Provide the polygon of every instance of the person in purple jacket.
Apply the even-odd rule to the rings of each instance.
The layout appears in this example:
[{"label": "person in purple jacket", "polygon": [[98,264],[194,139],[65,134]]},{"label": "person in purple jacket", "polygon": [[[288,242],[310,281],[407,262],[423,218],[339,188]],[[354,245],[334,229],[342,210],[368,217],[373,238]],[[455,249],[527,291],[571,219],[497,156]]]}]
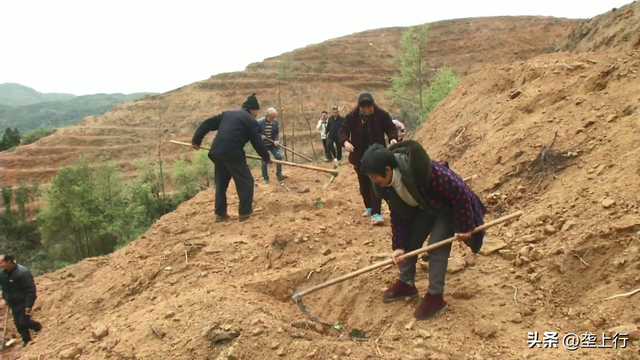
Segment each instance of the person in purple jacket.
[{"label": "person in purple jacket", "polygon": [[[383,302],[389,302],[406,298],[415,298],[419,296],[415,283],[417,257],[399,259],[404,254],[421,248],[430,234],[429,245],[455,236],[466,243],[476,255],[481,250],[485,232],[471,233],[474,228],[484,224],[485,206],[459,175],[449,169],[448,163],[442,164],[431,159],[421,144],[413,140],[406,140],[387,147],[376,144],[371,146],[363,155],[361,169],[371,180],[377,196],[387,202],[391,211],[392,241],[392,257],[395,263],[399,265],[400,278],[383,293]],[[451,250],[451,243],[428,252],[429,286],[425,296],[415,311],[414,317],[419,320],[431,319],[447,309],[447,304],[443,297],[448,260]]]}]

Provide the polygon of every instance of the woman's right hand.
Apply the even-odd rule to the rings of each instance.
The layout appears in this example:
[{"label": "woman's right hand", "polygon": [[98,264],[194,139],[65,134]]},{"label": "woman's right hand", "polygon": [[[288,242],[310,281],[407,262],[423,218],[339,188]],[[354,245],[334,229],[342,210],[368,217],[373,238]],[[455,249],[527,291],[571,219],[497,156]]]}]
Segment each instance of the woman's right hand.
[{"label": "woman's right hand", "polygon": [[348,141],[347,140],[344,144],[345,149],[350,152],[353,152],[354,150],[354,148],[352,144]]}]

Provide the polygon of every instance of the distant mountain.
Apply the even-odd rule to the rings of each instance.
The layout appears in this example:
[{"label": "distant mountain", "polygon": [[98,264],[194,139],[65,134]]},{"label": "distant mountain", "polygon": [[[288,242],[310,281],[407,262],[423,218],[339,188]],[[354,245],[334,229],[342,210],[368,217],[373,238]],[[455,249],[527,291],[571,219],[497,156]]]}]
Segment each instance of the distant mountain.
[{"label": "distant mountain", "polygon": [[74,98],[77,95],[58,93],[41,93],[32,88],[22,85],[14,83],[4,83],[0,85],[0,105],[19,106],[52,101],[62,101]]},{"label": "distant mountain", "polygon": [[[28,87],[18,84],[6,83],[0,85],[0,131],[4,131],[6,127],[16,128],[23,134],[38,128],[57,128],[75,124],[85,117],[91,115],[102,115],[115,105],[140,99],[154,93],[114,94],[100,94],[77,96],[68,94],[40,93]],[[16,105],[24,102],[27,105]]]}]

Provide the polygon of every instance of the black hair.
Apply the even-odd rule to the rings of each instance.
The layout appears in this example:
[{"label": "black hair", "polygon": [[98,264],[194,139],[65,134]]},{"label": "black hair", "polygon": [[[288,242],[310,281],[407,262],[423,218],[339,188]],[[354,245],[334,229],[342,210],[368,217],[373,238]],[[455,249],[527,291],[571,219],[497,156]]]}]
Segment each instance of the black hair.
[{"label": "black hair", "polygon": [[340,110],[336,107],[335,107],[331,110],[334,111],[338,111]]},{"label": "black hair", "polygon": [[398,164],[392,152],[380,144],[374,144],[366,150],[361,161],[361,172],[364,174],[376,174],[382,176],[386,176],[386,167],[393,169],[397,168]]},{"label": "black hair", "polygon": [[14,257],[8,253],[8,252],[3,249],[0,249],[0,256],[3,256],[3,261],[9,261],[14,262]]},{"label": "black hair", "polygon": [[320,113],[324,114],[328,114],[328,112],[327,111],[323,111]]}]

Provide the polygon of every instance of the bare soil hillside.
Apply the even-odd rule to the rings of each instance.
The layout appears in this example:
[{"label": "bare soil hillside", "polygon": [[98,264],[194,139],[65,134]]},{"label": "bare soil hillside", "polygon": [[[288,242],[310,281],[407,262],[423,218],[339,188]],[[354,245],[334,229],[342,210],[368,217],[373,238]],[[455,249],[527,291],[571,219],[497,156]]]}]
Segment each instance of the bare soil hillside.
[{"label": "bare soil hillside", "polygon": [[[320,148],[320,141],[314,126],[321,111],[338,105],[344,112],[352,106],[358,93],[365,90],[372,92],[380,104],[388,106],[384,93],[396,71],[390,62],[399,47],[400,37],[405,28],[391,28],[363,32],[313,45],[250,65],[242,72],[219,74],[207,80],[182,87],[171,92],[116,106],[104,115],[87,117],[76,126],[61,129],[52,135],[30,145],[19,147],[13,151],[0,153],[0,168],[3,183],[15,183],[20,180],[29,181],[34,177],[45,183],[63,166],[82,154],[96,158],[112,158],[129,171],[132,159],[149,158],[154,159],[159,138],[163,141],[163,152],[169,161],[186,150],[169,144],[166,139],[190,137],[199,123],[206,118],[222,110],[238,107],[252,92],[256,92],[262,107],[274,106],[281,111],[280,119],[286,133],[292,135],[295,123],[296,142],[293,147],[309,154],[309,127],[305,119],[311,123],[313,140],[317,141],[316,148]],[[515,60],[524,60],[548,51],[558,44],[580,23],[576,20],[536,17],[502,17],[442,21],[431,24],[430,39],[427,55],[430,67],[434,68],[447,64],[463,75],[474,72],[491,63],[510,63]],[[278,67],[284,62],[288,62],[297,93],[304,95],[304,113],[301,109],[299,97],[293,95],[288,84],[282,84],[278,93]]]},{"label": "bare soil hillside", "polygon": [[597,17],[582,23],[571,33],[563,45],[566,50],[578,52],[589,52],[593,51],[615,53],[623,52],[628,53],[640,50],[640,13],[638,10],[637,0],[635,4],[631,4],[618,9],[614,9],[603,17]]},{"label": "bare soil hillside", "polygon": [[[246,223],[213,224],[213,190],[206,190],[157,222],[145,235],[110,256],[89,259],[37,279],[40,293],[35,316],[47,325],[34,342],[22,351],[10,350],[6,358],[35,359],[367,359],[640,359],[640,293],[610,298],[640,288],[640,82],[636,76],[640,61],[638,52],[572,52],[547,53],[526,61],[490,65],[465,77],[459,87],[436,109],[416,137],[436,160],[449,159],[452,168],[468,180],[490,209],[486,221],[521,209],[525,213],[518,221],[490,229],[480,256],[472,258],[463,244],[454,246],[445,293],[450,309],[436,320],[414,323],[412,315],[416,300],[383,305],[380,292],[397,277],[397,269],[378,270],[304,297],[304,302],[321,322],[307,322],[291,300],[292,292],[387,258],[391,251],[389,227],[373,228],[361,215],[362,209],[354,172],[348,165],[340,166],[340,175],[328,190],[321,189],[325,176],[301,170],[288,170],[290,178],[283,183],[256,186],[256,216]],[[588,341],[575,351],[567,351],[561,342],[566,333],[595,335],[593,346],[601,346],[603,333],[611,339],[616,333],[628,334],[612,348],[588,348]],[[529,348],[527,334],[536,332],[541,342],[545,332],[558,332],[558,348]],[[416,285],[424,292],[428,283],[423,265]],[[362,330],[366,339],[352,342],[348,335],[352,330]],[[592,21],[606,22],[616,13],[607,13]],[[233,190],[229,191],[232,212],[237,203]],[[637,2],[617,11],[640,10]]]}]

